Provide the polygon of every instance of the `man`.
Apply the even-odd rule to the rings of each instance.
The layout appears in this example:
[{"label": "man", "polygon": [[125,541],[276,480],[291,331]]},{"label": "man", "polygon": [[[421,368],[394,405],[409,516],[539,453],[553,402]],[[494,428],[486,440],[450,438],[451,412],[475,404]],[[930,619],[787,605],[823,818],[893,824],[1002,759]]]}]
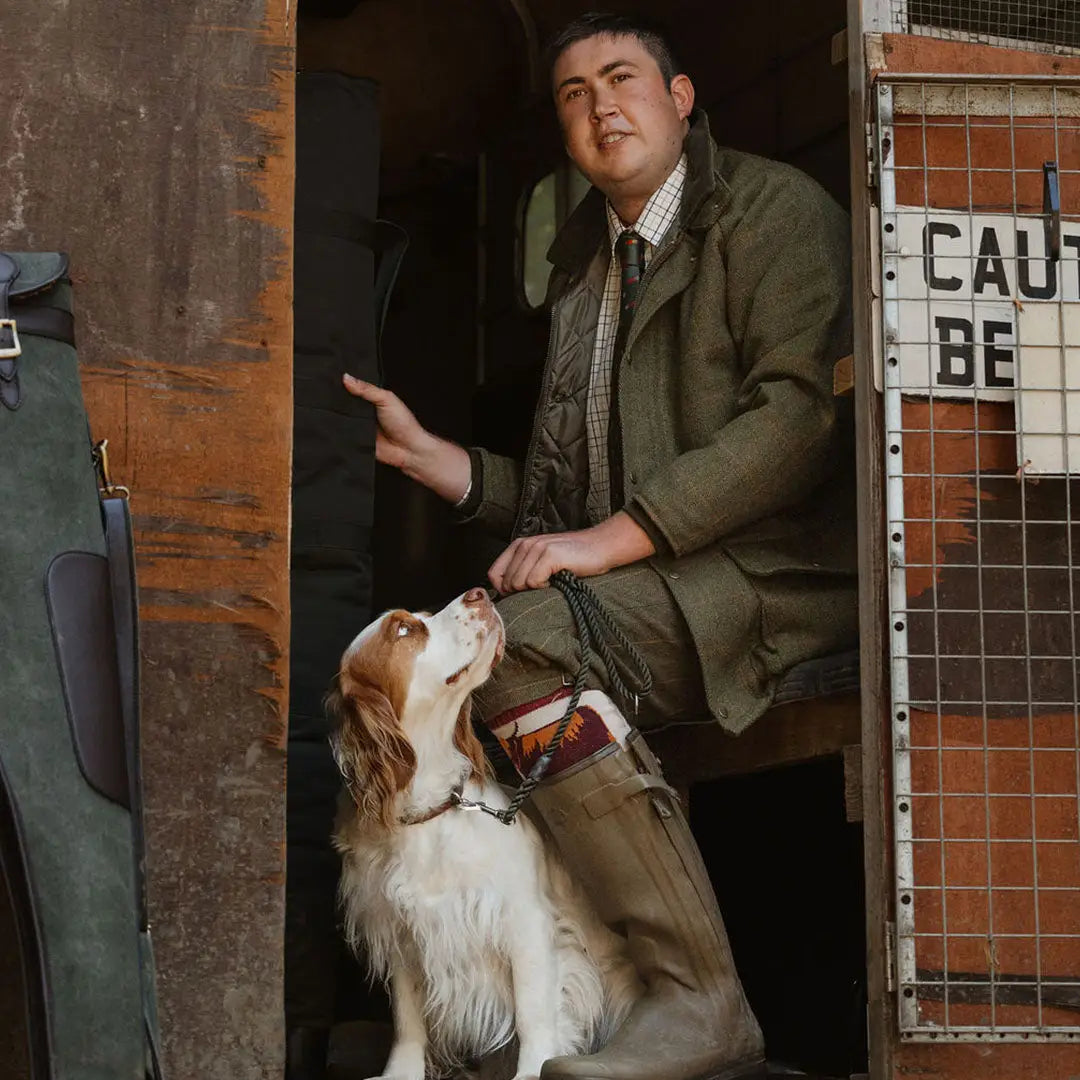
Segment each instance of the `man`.
[{"label": "man", "polygon": [[836,474],[843,469],[831,380],[833,363],[848,351],[849,270],[847,217],[809,178],[783,165],[717,147],[663,38],[626,17],[590,15],[574,21],[552,45],[552,88],[568,154],[594,185],[551,247],[552,336],[529,454],[524,464],[449,443],[425,431],[393,393],[346,378],[347,388],[377,406],[379,457],[512,540],[489,570],[508,632],[508,653],[478,702],[484,721],[524,772],[562,713],[577,658],[572,619],[560,594],[543,586],[559,568],[586,578],[650,664],[656,689],[628,718],[600,668],[594,671],[571,731],[533,802],[606,920],[624,931],[648,992],[614,1040],[599,1054],[547,1062],[545,1080],[710,1080],[758,1075],[763,1063],[762,1037],[736,975],[720,913],[685,820],[634,725],[644,727],[711,716],[736,734],[767,709],[776,680],[794,663],[850,645],[855,630],[854,521]]}]

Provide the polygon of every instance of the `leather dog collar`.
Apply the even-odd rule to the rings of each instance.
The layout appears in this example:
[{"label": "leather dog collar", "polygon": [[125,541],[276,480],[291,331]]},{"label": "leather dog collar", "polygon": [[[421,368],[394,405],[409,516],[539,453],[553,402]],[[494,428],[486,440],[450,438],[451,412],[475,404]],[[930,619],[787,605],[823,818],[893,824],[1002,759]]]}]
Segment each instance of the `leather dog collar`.
[{"label": "leather dog collar", "polygon": [[464,779],[453,788],[445,801],[438,805],[420,814],[407,813],[399,817],[399,825],[413,825],[427,822],[460,805],[464,784]]}]

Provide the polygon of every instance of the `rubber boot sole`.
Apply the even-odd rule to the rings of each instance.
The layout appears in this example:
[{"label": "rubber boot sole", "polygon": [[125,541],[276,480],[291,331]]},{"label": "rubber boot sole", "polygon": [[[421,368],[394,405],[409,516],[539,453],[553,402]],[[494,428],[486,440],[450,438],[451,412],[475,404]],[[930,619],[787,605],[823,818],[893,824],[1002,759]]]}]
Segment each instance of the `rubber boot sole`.
[{"label": "rubber boot sole", "polygon": [[[687,1080],[768,1080],[768,1066],[764,1058],[755,1058],[754,1060],[737,1063],[726,1066],[719,1070],[711,1070],[697,1074]],[[591,1077],[584,1074],[574,1077],[574,1080],[608,1080],[600,1076]]]},{"label": "rubber boot sole", "polygon": [[768,1074],[768,1065],[764,1058],[758,1058],[753,1060],[727,1066],[719,1071],[711,1071],[694,1079],[696,1080],[767,1080]]}]

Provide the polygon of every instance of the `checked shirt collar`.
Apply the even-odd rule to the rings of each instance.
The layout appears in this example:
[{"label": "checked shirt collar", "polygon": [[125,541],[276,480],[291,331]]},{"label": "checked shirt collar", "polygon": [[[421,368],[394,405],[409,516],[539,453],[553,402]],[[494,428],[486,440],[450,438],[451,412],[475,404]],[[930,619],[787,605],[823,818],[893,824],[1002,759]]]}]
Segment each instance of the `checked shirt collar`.
[{"label": "checked shirt collar", "polygon": [[680,208],[687,174],[687,155],[684,153],[667,179],[648,200],[637,222],[629,226],[623,224],[610,202],[606,202],[610,244],[613,256],[616,242],[620,234],[628,228],[633,229],[646,241],[646,260],[650,259],[655,249],[660,245],[677,216]]}]

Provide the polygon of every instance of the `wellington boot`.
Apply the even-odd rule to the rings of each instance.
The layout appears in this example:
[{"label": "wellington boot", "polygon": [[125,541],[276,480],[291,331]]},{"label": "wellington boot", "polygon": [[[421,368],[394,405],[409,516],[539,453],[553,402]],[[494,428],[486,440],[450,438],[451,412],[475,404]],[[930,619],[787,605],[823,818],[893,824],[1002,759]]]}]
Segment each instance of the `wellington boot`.
[{"label": "wellington boot", "polygon": [[647,990],[607,1047],[592,1055],[554,1058],[543,1065],[542,1080],[722,1080],[765,1075],[762,1034],[736,974],[729,943],[709,878],[674,792],[664,782],[658,763],[636,732],[623,747],[602,751],[535,790],[533,805],[550,830],[561,853],[589,895],[606,924],[627,937],[630,955]]}]

